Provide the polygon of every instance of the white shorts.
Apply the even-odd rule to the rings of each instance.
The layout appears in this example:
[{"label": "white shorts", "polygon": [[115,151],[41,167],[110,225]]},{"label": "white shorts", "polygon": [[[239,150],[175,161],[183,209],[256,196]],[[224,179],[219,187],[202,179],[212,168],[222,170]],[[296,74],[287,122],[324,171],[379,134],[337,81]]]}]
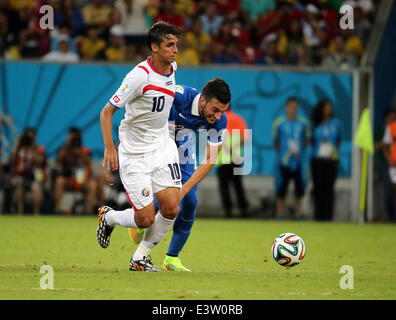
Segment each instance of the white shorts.
[{"label": "white shorts", "polygon": [[169,139],[168,143],[161,148],[155,151],[139,155],[129,155],[119,151],[119,171],[121,180],[130,202],[135,210],[144,208],[153,201],[153,194],[170,187],[182,188],[181,173],[179,163],[179,159],[177,147],[173,139]]},{"label": "white shorts", "polygon": [[393,184],[396,184],[396,167],[390,167],[389,169],[389,173],[390,179]]}]

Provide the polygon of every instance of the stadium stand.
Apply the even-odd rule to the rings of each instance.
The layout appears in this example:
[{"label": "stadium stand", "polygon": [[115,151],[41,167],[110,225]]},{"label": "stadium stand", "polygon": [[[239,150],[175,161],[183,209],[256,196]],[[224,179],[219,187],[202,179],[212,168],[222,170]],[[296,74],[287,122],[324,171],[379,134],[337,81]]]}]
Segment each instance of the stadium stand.
[{"label": "stadium stand", "polygon": [[[254,0],[218,0],[214,1],[170,0],[165,1],[149,0],[92,0],[38,1],[28,0],[22,1],[8,0],[0,2],[0,53],[2,58],[11,59],[40,58],[57,48],[58,36],[62,34],[70,37],[71,51],[76,50],[81,60],[90,60],[131,63],[141,60],[142,56],[149,55],[145,46],[144,36],[153,22],[163,20],[176,25],[186,33],[179,60],[180,65],[195,65],[205,63],[226,63],[280,65],[332,65],[346,56],[349,63],[356,64],[361,57],[368,41],[370,27],[373,23],[377,1],[363,0],[345,1],[355,9],[355,29],[344,32],[337,32],[339,12],[342,1],[335,0],[298,1]],[[39,26],[39,21],[43,14],[38,9],[45,4],[53,6],[55,15],[55,30],[42,30]]]}]

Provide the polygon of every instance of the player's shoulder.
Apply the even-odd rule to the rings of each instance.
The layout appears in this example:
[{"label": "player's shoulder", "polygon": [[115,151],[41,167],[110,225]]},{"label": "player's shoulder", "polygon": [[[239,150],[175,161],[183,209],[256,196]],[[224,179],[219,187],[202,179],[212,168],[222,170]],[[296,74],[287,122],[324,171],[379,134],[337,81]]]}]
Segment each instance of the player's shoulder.
[{"label": "player's shoulder", "polygon": [[309,126],[310,122],[309,121],[306,117],[302,115],[298,115],[297,118],[297,120],[301,123],[306,126]]},{"label": "player's shoulder", "polygon": [[175,103],[179,105],[181,105],[187,107],[191,105],[194,99],[199,93],[196,89],[188,86],[182,85],[176,85],[175,88]]},{"label": "player's shoulder", "polygon": [[286,123],[287,119],[286,115],[281,115],[276,118],[275,119],[273,123],[274,126],[279,126],[283,123]]},{"label": "player's shoulder", "polygon": [[176,85],[175,93],[182,95],[195,95],[199,93],[195,88],[181,84],[182,85]]},{"label": "player's shoulder", "polygon": [[338,128],[341,128],[341,123],[339,119],[334,118],[332,119],[331,120],[333,124],[334,125]]},{"label": "player's shoulder", "polygon": [[136,80],[136,79],[147,80],[150,73],[149,65],[148,65],[147,61],[142,61],[129,71],[125,77],[125,80],[133,79]]}]

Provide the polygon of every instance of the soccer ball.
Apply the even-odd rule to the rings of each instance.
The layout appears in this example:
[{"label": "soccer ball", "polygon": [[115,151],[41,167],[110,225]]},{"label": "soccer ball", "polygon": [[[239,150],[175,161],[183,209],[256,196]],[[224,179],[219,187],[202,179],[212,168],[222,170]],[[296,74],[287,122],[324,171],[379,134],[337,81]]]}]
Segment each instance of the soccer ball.
[{"label": "soccer ball", "polygon": [[282,266],[288,267],[292,267],[299,264],[303,259],[305,255],[305,246],[304,242],[301,237],[293,233],[283,233],[276,238],[273,242],[271,251],[273,257],[276,262]]}]

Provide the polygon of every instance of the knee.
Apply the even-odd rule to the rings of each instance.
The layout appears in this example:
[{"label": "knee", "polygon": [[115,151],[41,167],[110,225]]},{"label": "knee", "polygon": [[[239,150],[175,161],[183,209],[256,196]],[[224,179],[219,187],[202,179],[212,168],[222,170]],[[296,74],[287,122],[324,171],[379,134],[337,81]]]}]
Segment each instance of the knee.
[{"label": "knee", "polygon": [[172,220],[175,219],[178,214],[180,210],[179,203],[176,201],[170,201],[164,204],[165,205],[160,206],[160,211],[162,215],[164,218]]},{"label": "knee", "polygon": [[58,176],[55,181],[55,187],[58,188],[64,188],[65,184],[66,184],[66,180],[65,177],[61,176]]},{"label": "knee", "polygon": [[91,179],[90,181],[89,179],[87,186],[88,192],[92,194],[93,193],[95,193],[97,189],[97,185],[95,180]]},{"label": "knee", "polygon": [[135,215],[135,221],[136,225],[140,228],[148,228],[153,224],[155,220],[155,216],[153,215]]},{"label": "knee", "polygon": [[32,185],[31,189],[33,193],[34,194],[38,196],[40,196],[42,193],[42,189],[40,184],[36,182],[35,181]]},{"label": "knee", "polygon": [[196,194],[192,194],[194,195],[189,195],[184,198],[181,203],[181,207],[184,213],[185,212],[193,212],[196,210],[198,203],[198,199]]}]

